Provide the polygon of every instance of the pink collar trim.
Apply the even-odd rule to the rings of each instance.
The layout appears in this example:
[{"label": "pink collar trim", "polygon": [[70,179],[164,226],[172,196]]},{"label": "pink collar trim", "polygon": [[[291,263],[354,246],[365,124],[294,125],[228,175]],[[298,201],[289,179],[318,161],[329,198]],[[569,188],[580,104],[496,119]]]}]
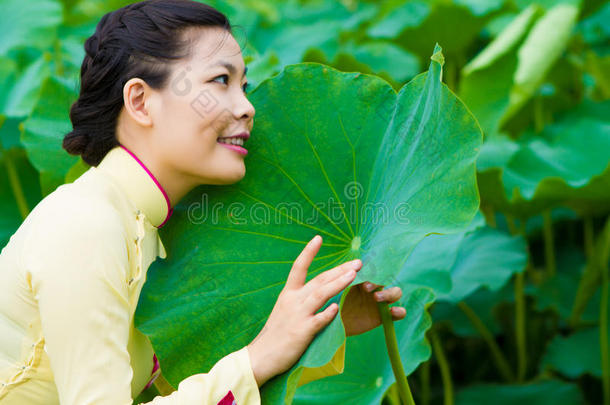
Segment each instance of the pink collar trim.
[{"label": "pink collar trim", "polygon": [[167,211],[167,215],[161,224],[156,228],[161,228],[169,219],[173,213],[173,207],[171,206],[169,198],[167,194],[164,189],[155,177],[139,158],[131,151],[127,148],[123,144],[118,145],[131,155],[129,156],[133,157],[152,179],[162,193],[165,199],[167,206],[168,210]]}]

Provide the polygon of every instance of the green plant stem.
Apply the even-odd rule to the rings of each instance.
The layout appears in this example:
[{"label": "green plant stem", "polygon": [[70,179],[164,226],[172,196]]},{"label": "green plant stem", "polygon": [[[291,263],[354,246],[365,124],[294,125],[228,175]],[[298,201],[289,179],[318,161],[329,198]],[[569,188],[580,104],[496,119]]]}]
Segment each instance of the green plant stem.
[{"label": "green plant stem", "polygon": [[[525,273],[530,269],[530,258],[528,254],[527,268],[522,272],[516,273],[514,286],[515,302],[515,334],[517,350],[517,381],[521,382],[524,380],[527,368],[526,328],[526,313],[524,287],[525,281]],[[515,224],[513,218],[507,214],[506,218],[510,233],[514,235],[518,232],[527,242],[526,224],[526,220],[521,219],[518,231]]]},{"label": "green plant stem", "polygon": [[510,234],[515,235],[517,232],[513,217],[507,214],[505,214],[505,217]]},{"label": "green plant stem", "polygon": [[63,76],[64,74],[65,69],[63,64],[61,50],[61,41],[58,37],[54,43],[54,58],[56,70],[56,74],[59,76]]},{"label": "green plant stem", "polygon": [[443,384],[444,400],[444,405],[454,405],[453,392],[453,386],[451,377],[450,368],[441,344],[439,339],[435,331],[432,329],[429,331],[433,349],[440,371]]},{"label": "green plant stem", "polygon": [[600,348],[602,364],[602,375],[603,387],[604,405],[610,405],[610,363],[608,341],[608,272],[608,268],[602,270],[603,279],[601,300],[600,305]]},{"label": "green plant stem", "polygon": [[[592,219],[586,217],[585,222],[585,252],[587,252],[587,263],[579,283],[572,307],[569,323],[574,330],[580,322],[581,316],[598,287],[603,286],[602,279],[602,274],[608,259],[607,246],[610,233],[610,218],[608,218],[598,238],[594,239],[594,234]],[[600,259],[606,253],[606,262]]]},{"label": "green plant stem", "polygon": [[[407,380],[400,357],[393,321],[387,302],[377,302],[377,306],[379,311],[383,327],[387,350],[395,377],[399,394],[404,405],[415,405]],[[382,289],[381,286],[374,291],[378,291]]]},{"label": "green plant stem", "polygon": [[610,83],[606,79],[608,74],[603,71],[599,64],[594,52],[590,51],[586,54],[587,65],[592,72],[595,76],[596,83],[600,90],[602,94],[604,99],[610,98]]},{"label": "green plant stem", "polygon": [[421,364],[420,374],[421,392],[420,401],[420,405],[429,405],[430,401],[430,360],[429,360]]},{"label": "green plant stem", "polygon": [[389,388],[387,392],[385,397],[390,405],[401,405],[401,402],[397,387],[397,384],[392,384]]},{"label": "green plant stem", "polygon": [[495,211],[493,206],[491,205],[481,205],[481,210],[485,217],[487,223],[490,227],[497,228],[497,225],[495,217]]},{"label": "green plant stem", "polygon": [[[18,175],[14,160],[14,149],[4,149],[0,143],[0,154],[3,154],[4,162],[6,168],[9,181],[14,197],[22,219],[24,219],[28,216],[30,211],[21,182]],[[0,129],[5,121],[5,116],[0,116]]]},{"label": "green plant stem", "polygon": [[548,209],[543,211],[542,215],[543,217],[544,241],[545,254],[545,258],[547,271],[547,276],[551,277],[555,274],[556,268],[553,234],[551,213],[550,209]]},{"label": "green plant stem", "polygon": [[545,124],[543,106],[543,101],[541,95],[536,95],[534,99],[534,120],[535,132],[540,133],[543,129]]},{"label": "green plant stem", "polygon": [[[609,288],[608,261],[610,254],[610,226],[605,226],[601,237],[604,243],[599,256],[599,263],[602,279],[599,321],[600,327],[600,346],[602,369],[602,378],[604,405],[610,405],[610,362],[608,342],[608,318]],[[610,223],[610,216],[607,221]]]},{"label": "green plant stem", "polygon": [[516,273],[514,290],[515,294],[515,328],[517,348],[517,358],[518,362],[517,373],[517,380],[521,383],[524,379],[527,366],[525,325],[526,321],[525,316],[524,277],[524,272]]},{"label": "green plant stem", "polygon": [[464,313],[468,318],[471,323],[487,344],[492,354],[492,357],[499,372],[506,381],[514,381],[515,377],[508,362],[496,342],[490,330],[485,325],[471,307],[464,302],[459,302],[457,305]]},{"label": "green plant stem", "polygon": [[584,248],[587,260],[588,261],[593,260],[594,250],[594,231],[593,220],[590,215],[584,217],[583,221],[584,229]]}]

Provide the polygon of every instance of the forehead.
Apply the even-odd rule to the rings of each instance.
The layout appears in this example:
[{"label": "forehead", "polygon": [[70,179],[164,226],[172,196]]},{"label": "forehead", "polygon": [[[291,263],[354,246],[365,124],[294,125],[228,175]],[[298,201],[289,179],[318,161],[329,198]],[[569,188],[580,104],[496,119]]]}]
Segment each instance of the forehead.
[{"label": "forehead", "polygon": [[206,66],[211,65],[220,60],[227,61],[237,66],[243,66],[243,60],[240,46],[231,33],[223,29],[216,27],[205,27],[192,30],[191,37],[193,41],[191,50],[192,54],[192,60],[200,65]]}]

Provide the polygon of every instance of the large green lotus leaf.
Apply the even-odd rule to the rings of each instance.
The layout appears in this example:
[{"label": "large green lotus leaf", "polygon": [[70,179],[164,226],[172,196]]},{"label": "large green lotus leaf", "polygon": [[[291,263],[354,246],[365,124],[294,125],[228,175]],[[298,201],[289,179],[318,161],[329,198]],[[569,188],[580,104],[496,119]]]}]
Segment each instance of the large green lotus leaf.
[{"label": "large green lotus leaf", "polygon": [[72,129],[69,114],[70,106],[77,97],[76,85],[73,81],[54,76],[50,76],[43,82],[38,101],[31,114],[24,124],[25,129],[21,136],[22,143],[26,148],[29,158],[33,165],[40,173],[40,179],[43,195],[47,195],[64,182],[65,175],[78,159],[78,157],[68,155],[62,147],[63,136]]},{"label": "large green lotus leaf", "polygon": [[[379,404],[388,388],[396,381],[389,361],[382,327],[363,334],[347,338],[346,347],[345,368],[342,374],[317,380],[305,385],[298,390],[294,399],[294,404],[326,404],[330,403]],[[426,309],[434,299],[434,295],[428,288],[420,288],[408,291],[395,305],[420,309],[411,313],[407,312],[406,318],[395,324],[398,345],[406,375],[413,372],[421,362],[425,361],[430,357],[431,349],[425,338],[425,332],[432,325]]]},{"label": "large green lotus leaf", "polygon": [[512,405],[516,404],[525,405],[584,405],[585,401],[577,385],[555,380],[547,380],[521,385],[482,384],[468,387],[457,392],[455,399],[456,405],[462,405],[485,404],[492,403],[496,405]]},{"label": "large green lotus leaf", "polygon": [[[570,378],[576,378],[585,373],[595,376],[599,378],[602,376],[602,357],[600,347],[600,331],[599,327],[580,330],[566,337],[558,335],[551,341],[541,362],[541,369],[553,369]],[[610,345],[610,337],[608,337],[608,342]]]},{"label": "large green lotus leaf", "polygon": [[0,55],[6,54],[10,49],[18,47],[34,47],[40,49],[45,49],[52,44],[56,37],[57,28],[62,20],[62,6],[60,2],[55,0],[30,0],[26,1],[16,0],[2,0],[2,12],[0,15],[0,49]]},{"label": "large green lotus leaf", "polygon": [[[556,123],[546,126],[540,134],[527,134],[517,141],[513,141],[504,136],[493,136],[486,140],[481,152],[481,163],[479,177],[479,185],[484,202],[491,204],[499,209],[525,218],[557,204],[563,204],[582,214],[607,212],[610,200],[610,123],[607,113],[610,108],[610,101],[597,103],[586,100],[577,108],[564,115]],[[588,140],[583,143],[583,136]]]},{"label": "large green lotus leaf", "polygon": [[[188,375],[210,369],[219,358],[246,345],[261,330],[289,273],[293,261],[316,233],[324,236],[324,243],[308,272],[308,279],[351,258],[362,257],[363,267],[352,284],[367,280],[384,285],[392,281],[413,248],[428,234],[461,232],[471,222],[479,204],[474,164],[483,135],[464,105],[440,82],[442,55],[437,47],[427,74],[421,74],[396,93],[387,83],[377,77],[356,73],[342,73],[321,64],[309,63],[287,66],[279,75],[265,81],[250,95],[258,113],[246,160],[247,174],[242,181],[230,186],[202,186],[192,191],[175,209],[174,218],[160,232],[168,251],[168,259],[151,266],[136,317],[138,327],[150,336],[163,361],[167,378],[175,384]],[[318,367],[328,363],[346,339],[340,316],[315,337],[307,351],[289,371],[270,380],[261,391],[266,403],[290,402],[304,367]],[[339,302],[341,293],[328,302]],[[423,311],[415,307],[406,311]]]},{"label": "large green lotus leaf", "polygon": [[[504,123],[523,107],[539,88],[550,69],[564,51],[576,21],[579,10],[580,1],[567,0],[556,4],[545,12],[536,5],[531,5],[525,9],[478,55],[463,70],[460,85],[460,95],[471,109],[481,124],[486,135],[496,133]],[[547,35],[552,30],[555,35]]]}]

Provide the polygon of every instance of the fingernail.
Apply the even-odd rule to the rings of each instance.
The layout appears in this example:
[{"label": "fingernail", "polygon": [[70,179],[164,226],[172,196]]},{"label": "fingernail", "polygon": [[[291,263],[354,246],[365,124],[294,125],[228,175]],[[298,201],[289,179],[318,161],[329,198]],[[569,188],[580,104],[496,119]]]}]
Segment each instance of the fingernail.
[{"label": "fingernail", "polygon": [[356,273],[352,270],[351,270],[343,276],[343,279],[346,281],[353,279]]},{"label": "fingernail", "polygon": [[366,282],[364,286],[365,290],[365,291],[370,292],[374,289],[374,287],[372,283],[368,282]]},{"label": "fingernail", "polygon": [[384,294],[382,292],[378,292],[374,294],[376,300],[378,301],[382,301],[384,298]]},{"label": "fingernail", "polygon": [[356,270],[360,268],[362,263],[361,262],[359,259],[355,259],[352,263],[352,267],[355,271]]}]

